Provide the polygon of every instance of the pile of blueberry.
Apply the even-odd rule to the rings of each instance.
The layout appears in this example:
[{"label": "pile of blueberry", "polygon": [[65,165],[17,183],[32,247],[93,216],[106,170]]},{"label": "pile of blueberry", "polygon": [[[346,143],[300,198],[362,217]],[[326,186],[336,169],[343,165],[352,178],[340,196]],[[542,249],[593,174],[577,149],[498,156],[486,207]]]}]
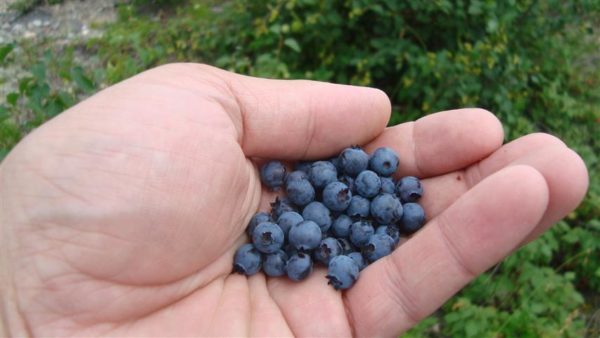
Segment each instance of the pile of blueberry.
[{"label": "pile of blueberry", "polygon": [[247,275],[253,275],[262,269],[266,275],[273,277],[286,275],[296,282],[308,277],[313,270],[313,260],[328,268],[327,280],[336,289],[346,289],[351,287],[357,279],[360,271],[369,264],[391,253],[400,241],[400,236],[413,233],[424,225],[425,217],[423,209],[417,202],[423,192],[419,178],[407,176],[395,181],[392,177],[399,165],[399,159],[396,153],[388,147],[379,148],[370,156],[358,146],[344,149],[339,156],[328,160],[312,162],[298,162],[293,171],[288,174],[286,168],[280,161],[270,161],[261,168],[260,175],[263,184],[275,191],[284,189],[286,197],[278,197],[271,205],[271,213],[259,212],[254,215],[247,227],[247,232],[252,242],[239,247],[234,257],[234,271]]}]

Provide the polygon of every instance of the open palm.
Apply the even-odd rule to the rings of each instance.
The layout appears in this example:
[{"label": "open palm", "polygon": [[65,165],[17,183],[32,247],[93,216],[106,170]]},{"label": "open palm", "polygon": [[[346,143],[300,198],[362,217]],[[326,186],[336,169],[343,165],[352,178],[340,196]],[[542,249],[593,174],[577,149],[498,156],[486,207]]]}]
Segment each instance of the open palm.
[{"label": "open palm", "polygon": [[[581,159],[556,138],[541,134],[529,135],[503,146],[502,127],[493,115],[480,109],[466,109],[435,114],[417,121],[386,129],[391,103],[382,92],[372,89],[304,81],[278,81],[244,77],[202,65],[178,64],[154,69],[107,89],[48,122],[21,142],[0,166],[0,223],[2,230],[3,323],[12,335],[59,336],[285,336],[392,336],[404,331],[436,309],[474,277],[515,249],[536,237],[577,205],[587,189],[587,172]],[[297,283],[281,278],[231,274],[233,252],[245,240],[244,229],[251,216],[259,209],[265,210],[273,195],[261,189],[256,166],[264,159],[302,160],[328,157],[353,144],[365,145],[367,152],[384,145],[396,149],[401,160],[399,175],[422,176],[425,192],[422,202],[429,220],[427,226],[385,258],[366,268],[355,286],[345,293],[337,292],[326,283],[325,272],[319,267],[307,280]]]}]

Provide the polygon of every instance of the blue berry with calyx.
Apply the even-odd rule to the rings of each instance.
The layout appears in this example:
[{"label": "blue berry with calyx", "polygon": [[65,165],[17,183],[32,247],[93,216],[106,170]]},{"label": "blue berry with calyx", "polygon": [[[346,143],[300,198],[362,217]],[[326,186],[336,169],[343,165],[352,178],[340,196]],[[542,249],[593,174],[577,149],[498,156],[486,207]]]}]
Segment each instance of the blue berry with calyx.
[{"label": "blue berry with calyx", "polygon": [[371,156],[369,160],[369,168],[375,172],[382,176],[391,176],[397,169],[399,165],[399,158],[395,151],[390,148],[386,147],[382,147],[375,150]]},{"label": "blue berry with calyx", "polygon": [[380,177],[381,183],[381,192],[386,193],[394,194],[396,186],[392,178],[390,177]]},{"label": "blue berry with calyx", "polygon": [[329,280],[328,284],[332,285],[337,290],[341,290],[350,288],[355,283],[358,278],[360,269],[357,263],[350,257],[344,255],[340,255],[335,257],[330,261],[326,278]]},{"label": "blue berry with calyx", "polygon": [[277,189],[283,185],[286,174],[286,169],[284,165],[279,161],[270,161],[261,166],[260,174],[261,182],[268,187],[272,189]]},{"label": "blue berry with calyx", "polygon": [[360,172],[354,181],[356,192],[360,195],[366,198],[371,198],[375,196],[380,192],[381,188],[381,181],[379,176],[374,172],[369,170],[365,170]]},{"label": "blue berry with calyx", "polygon": [[290,182],[301,180],[307,180],[309,179],[309,175],[305,172],[300,170],[296,170],[286,175],[285,179],[285,183],[286,187]]},{"label": "blue berry with calyx", "polygon": [[386,234],[375,234],[370,237],[366,245],[362,249],[364,257],[371,262],[374,262],[379,259],[390,254],[394,249],[394,241],[391,237]]},{"label": "blue berry with calyx", "polygon": [[286,193],[290,201],[296,205],[300,206],[304,206],[315,200],[316,192],[309,180],[305,179],[295,180],[289,181],[286,187]]},{"label": "blue berry with calyx", "polygon": [[343,183],[337,181],[329,184],[324,188],[322,197],[324,205],[328,208],[333,211],[344,211],[349,205],[352,197],[352,193],[348,187],[348,186]]},{"label": "blue berry with calyx", "polygon": [[342,248],[339,242],[335,238],[331,237],[326,237],[328,238],[323,239],[317,248],[315,249],[314,254],[315,260],[327,266],[332,258],[341,254],[342,254]]},{"label": "blue berry with calyx", "polygon": [[359,195],[353,195],[349,205],[346,210],[346,214],[351,217],[361,217],[365,218],[369,216],[370,212],[370,201],[366,198]]},{"label": "blue berry with calyx", "polygon": [[347,175],[343,175],[339,177],[339,181],[347,185],[352,193],[354,194],[356,192],[355,187],[355,178]]},{"label": "blue berry with calyx", "polygon": [[352,225],[353,221],[350,216],[349,216],[345,214],[341,214],[334,220],[332,226],[331,230],[334,236],[338,237],[339,238],[346,238],[349,236],[350,226]]},{"label": "blue berry with calyx", "polygon": [[292,245],[298,250],[303,251],[307,251],[315,249],[319,245],[322,238],[322,234],[321,230],[318,225],[314,221],[306,220],[295,225],[290,229],[288,241]]},{"label": "blue berry with calyx", "polygon": [[350,229],[349,238],[351,243],[356,246],[360,248],[368,243],[369,239],[375,232],[373,227],[370,222],[363,220],[353,223]]},{"label": "blue berry with calyx", "polygon": [[321,228],[322,233],[326,233],[329,229],[332,223],[331,214],[330,210],[321,202],[314,201],[310,203],[303,209],[302,214],[304,220],[308,220],[313,221]]},{"label": "blue berry with calyx", "polygon": [[400,201],[393,194],[382,193],[375,197],[371,202],[370,208],[370,212],[373,217],[378,223],[383,224],[390,224],[395,223],[401,219],[403,212],[403,208]]},{"label": "blue berry with calyx", "polygon": [[396,195],[401,199],[403,203],[411,202],[415,202],[420,199],[423,194],[423,189],[420,181],[417,177],[411,176],[405,176],[398,181],[396,185]]},{"label": "blue berry with calyx", "polygon": [[354,146],[349,148],[344,149],[339,156],[340,165],[344,173],[349,176],[354,177],[364,170],[368,168],[369,159],[369,155],[363,150],[360,147]]},{"label": "blue berry with calyx", "polygon": [[312,164],[309,175],[309,179],[313,186],[317,189],[322,189],[328,184],[337,181],[337,170],[331,162],[327,161],[317,161]]},{"label": "blue berry with calyx", "polygon": [[400,237],[400,233],[398,227],[390,225],[381,225],[376,228],[375,233],[378,234],[384,234],[390,236],[393,240],[393,245],[395,246],[399,243]]},{"label": "blue berry with calyx", "polygon": [[269,213],[265,212],[257,212],[251,219],[247,227],[247,233],[250,238],[252,238],[252,237],[254,230],[258,224],[265,222],[271,222],[272,220],[271,216]]},{"label": "blue berry with calyx", "polygon": [[304,279],[308,277],[312,271],[313,264],[309,254],[299,252],[289,258],[286,264],[286,271],[287,275],[291,280],[295,281],[299,281]]},{"label": "blue berry with calyx", "polygon": [[357,264],[359,268],[359,270],[363,270],[367,265],[367,263],[363,256],[360,252],[349,252],[351,253],[347,253],[346,255],[354,260]]},{"label": "blue berry with calyx", "polygon": [[356,247],[352,244],[348,238],[337,238],[338,241],[342,249],[342,254],[348,254],[348,253],[356,251]]},{"label": "blue berry with calyx", "polygon": [[293,211],[289,211],[281,214],[277,220],[277,224],[279,225],[283,232],[286,238],[288,237],[289,231],[291,227],[305,220],[303,218],[299,213]]},{"label": "blue berry with calyx", "polygon": [[276,252],[265,256],[264,257],[264,261],[262,265],[262,269],[265,273],[267,275],[271,277],[278,277],[286,274],[285,268],[288,258],[287,254],[284,251],[280,250]]},{"label": "blue berry with calyx", "polygon": [[404,209],[404,213],[400,221],[401,227],[401,231],[405,233],[414,233],[422,227],[425,222],[425,214],[423,208],[419,204],[415,203],[407,203],[403,205]]},{"label": "blue berry with calyx", "polygon": [[287,197],[280,197],[278,196],[274,202],[270,203],[271,207],[271,215],[273,219],[278,219],[280,215],[284,213],[285,212],[292,211],[296,211],[297,209]]},{"label": "blue berry with calyx", "polygon": [[262,257],[260,252],[252,244],[248,243],[238,248],[234,256],[233,269],[235,272],[249,276],[255,274],[260,270],[261,266]]},{"label": "blue berry with calyx", "polygon": [[261,252],[268,254],[276,252],[282,248],[285,240],[284,234],[280,226],[275,223],[269,222],[265,222],[258,224],[253,233],[252,241],[256,249]]}]

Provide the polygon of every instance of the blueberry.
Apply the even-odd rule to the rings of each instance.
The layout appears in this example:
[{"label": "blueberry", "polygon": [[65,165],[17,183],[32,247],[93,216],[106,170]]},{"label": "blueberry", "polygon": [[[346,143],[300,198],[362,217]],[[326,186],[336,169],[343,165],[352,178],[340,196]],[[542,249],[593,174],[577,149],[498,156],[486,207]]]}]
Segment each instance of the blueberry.
[{"label": "blueberry", "polygon": [[375,232],[373,226],[367,221],[358,221],[352,224],[350,228],[349,238],[351,243],[356,246],[359,247],[366,245],[370,238]]},{"label": "blueberry", "polygon": [[329,229],[332,223],[331,214],[329,209],[325,205],[320,202],[315,202],[310,203],[306,206],[302,212],[302,217],[306,220],[314,221],[320,228],[323,233],[326,233]]},{"label": "blueberry", "polygon": [[367,198],[371,198],[375,196],[380,192],[381,188],[381,181],[379,177],[375,172],[369,170],[365,170],[360,172],[354,181],[356,192],[360,195]]},{"label": "blueberry", "polygon": [[270,161],[265,164],[261,167],[260,174],[261,182],[265,185],[270,188],[275,189],[282,186],[286,173],[286,169],[284,165],[279,161]]},{"label": "blueberry", "polygon": [[359,270],[363,270],[367,265],[367,263],[364,258],[362,254],[359,252],[349,252],[351,253],[347,253],[346,255],[354,260],[357,264],[359,268]]},{"label": "blueberry", "polygon": [[297,162],[294,167],[294,171],[302,171],[308,174],[310,173],[310,169],[313,163],[314,162],[308,161],[299,161],[301,162]]},{"label": "blueberry", "polygon": [[255,274],[260,270],[261,266],[261,255],[259,251],[251,244],[247,243],[238,248],[234,256],[234,266],[233,268],[235,272],[249,276]]},{"label": "blueberry", "polygon": [[345,213],[351,217],[368,217],[370,212],[370,201],[366,198],[359,195],[353,195],[348,207]]},{"label": "blueberry", "polygon": [[275,202],[270,203],[272,209],[271,210],[271,214],[273,219],[278,219],[280,215],[284,213],[285,212],[292,211],[296,211],[296,208],[294,207],[289,199],[285,197],[276,197],[276,198]]},{"label": "blueberry", "polygon": [[292,227],[289,232],[289,243],[294,246],[298,250],[307,251],[316,248],[320,243],[322,236],[321,230],[318,225],[314,221],[306,220],[293,226]]},{"label": "blueberry", "polygon": [[397,169],[399,164],[399,160],[398,156],[395,151],[390,148],[386,147],[382,147],[375,150],[371,156],[369,162],[369,168],[377,173],[382,176],[391,176]]},{"label": "blueberry", "polygon": [[323,239],[319,245],[314,252],[315,260],[327,266],[332,258],[341,254],[342,254],[342,248],[339,242],[335,238],[331,237],[326,237],[328,238]]},{"label": "blueberry", "polygon": [[414,202],[421,198],[423,191],[420,181],[417,177],[411,176],[401,177],[396,186],[396,195],[401,199],[403,203],[410,202]]},{"label": "blueberry", "polygon": [[342,214],[337,217],[334,221],[332,225],[332,231],[333,235],[339,238],[347,238],[349,235],[350,226],[351,226],[353,222],[349,215]]},{"label": "blueberry", "polygon": [[291,280],[295,281],[299,281],[304,279],[309,276],[312,271],[312,263],[310,255],[300,252],[290,257],[286,264],[286,271],[287,275]]},{"label": "blueberry", "polygon": [[315,190],[309,180],[303,179],[295,180],[289,181],[286,187],[286,192],[288,197],[290,201],[299,206],[304,206],[309,203],[315,200]]},{"label": "blueberry", "polygon": [[331,162],[327,161],[317,161],[312,164],[309,175],[309,179],[313,186],[317,189],[322,189],[328,184],[332,182],[337,181],[337,171],[335,167]]},{"label": "blueberry", "polygon": [[403,205],[404,209],[404,213],[401,219],[401,228],[402,232],[407,233],[413,233],[420,229],[423,225],[425,221],[425,214],[423,208],[419,204],[415,203],[407,203]]},{"label": "blueberry", "polygon": [[299,170],[296,170],[286,175],[285,179],[285,183],[286,187],[290,182],[301,180],[308,180],[309,177],[307,173],[303,171]]},{"label": "blueberry", "polygon": [[252,241],[256,249],[261,252],[269,254],[276,252],[281,249],[284,243],[285,237],[283,232],[279,225],[271,222],[264,222],[257,225],[253,233]]},{"label": "blueberry", "polygon": [[344,173],[349,176],[354,177],[364,170],[368,168],[369,157],[367,153],[363,151],[360,147],[356,147],[347,148],[343,150],[339,157],[341,167]]},{"label": "blueberry", "polygon": [[328,284],[332,285],[336,290],[347,289],[351,287],[355,282],[358,278],[359,272],[360,270],[358,264],[351,258],[347,256],[341,255],[333,258],[330,262],[328,268],[328,273],[326,277],[329,281]]},{"label": "blueberry", "polygon": [[289,231],[291,227],[303,221],[304,219],[299,213],[291,211],[289,211],[281,214],[278,219],[277,223],[280,227],[282,230],[286,238],[288,237]]},{"label": "blueberry", "polygon": [[352,196],[349,187],[343,183],[337,181],[328,184],[323,191],[323,202],[328,209],[335,211],[343,211],[349,206]]},{"label": "blueberry", "polygon": [[355,251],[356,249],[352,243],[346,238],[337,238],[338,241],[342,249],[342,254],[346,254]]},{"label": "blueberry", "polygon": [[400,220],[402,216],[403,212],[403,208],[399,200],[392,194],[382,193],[374,198],[371,202],[370,211],[371,214],[378,223],[383,224],[387,224],[394,223]]},{"label": "blueberry", "polygon": [[264,212],[257,212],[251,219],[247,227],[247,233],[250,238],[252,238],[253,232],[257,225],[263,222],[270,222],[272,221],[271,217],[268,213]]},{"label": "blueberry", "polygon": [[395,184],[392,178],[390,177],[380,177],[381,183],[381,192],[393,194],[395,193]]},{"label": "blueberry", "polygon": [[363,248],[363,254],[371,263],[381,258],[390,254],[394,249],[394,241],[391,237],[386,234],[373,234],[369,239],[367,244]]},{"label": "blueberry", "polygon": [[378,227],[377,226],[375,233],[378,234],[385,234],[389,236],[393,239],[393,245],[395,246],[399,243],[400,237],[399,229],[395,226],[389,225],[382,225]]},{"label": "blueberry", "polygon": [[288,259],[287,255],[284,251],[280,250],[276,252],[265,256],[264,261],[262,267],[265,274],[272,277],[276,277],[281,276],[285,274],[285,266]]}]

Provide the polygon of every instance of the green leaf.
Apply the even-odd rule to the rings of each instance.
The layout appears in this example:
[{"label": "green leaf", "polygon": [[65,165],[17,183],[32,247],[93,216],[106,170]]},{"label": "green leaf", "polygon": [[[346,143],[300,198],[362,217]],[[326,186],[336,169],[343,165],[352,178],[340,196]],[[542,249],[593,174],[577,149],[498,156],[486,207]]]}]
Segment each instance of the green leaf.
[{"label": "green leaf", "polygon": [[6,97],[6,100],[10,105],[15,106],[17,102],[20,95],[18,93],[12,92],[13,93],[9,93]]},{"label": "green leaf", "polygon": [[77,66],[72,69],[71,74],[73,80],[77,86],[85,92],[90,92],[94,90],[95,88],[93,81],[88,77],[85,75],[84,71],[81,66]]},{"label": "green leaf", "polygon": [[293,38],[286,38],[283,43],[294,51],[298,53],[301,51],[301,48],[297,41]]},{"label": "green leaf", "polygon": [[6,44],[0,46],[0,63],[4,63],[4,62],[6,58],[14,48],[15,47],[14,44]]}]

